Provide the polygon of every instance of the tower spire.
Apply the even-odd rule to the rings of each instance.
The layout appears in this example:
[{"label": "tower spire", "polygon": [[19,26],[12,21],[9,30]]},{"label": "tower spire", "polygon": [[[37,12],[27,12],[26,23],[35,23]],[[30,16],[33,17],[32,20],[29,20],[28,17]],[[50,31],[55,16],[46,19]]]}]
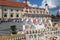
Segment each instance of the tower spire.
[{"label": "tower spire", "polygon": [[45,6],[48,6],[47,1],[45,1]]},{"label": "tower spire", "polygon": [[49,14],[49,7],[47,1],[45,1],[45,9],[47,14]]}]

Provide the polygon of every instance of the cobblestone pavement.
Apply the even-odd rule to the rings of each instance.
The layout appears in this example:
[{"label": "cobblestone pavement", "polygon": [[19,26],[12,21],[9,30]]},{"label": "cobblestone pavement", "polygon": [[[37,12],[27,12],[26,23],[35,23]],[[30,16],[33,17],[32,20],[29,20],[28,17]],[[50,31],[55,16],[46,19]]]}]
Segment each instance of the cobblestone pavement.
[{"label": "cobblestone pavement", "polygon": [[11,34],[10,33],[10,26],[12,25],[16,25],[17,26],[17,30],[20,31],[22,30],[22,23],[14,22],[8,22],[4,23],[1,23],[0,26],[0,36],[3,36]]}]

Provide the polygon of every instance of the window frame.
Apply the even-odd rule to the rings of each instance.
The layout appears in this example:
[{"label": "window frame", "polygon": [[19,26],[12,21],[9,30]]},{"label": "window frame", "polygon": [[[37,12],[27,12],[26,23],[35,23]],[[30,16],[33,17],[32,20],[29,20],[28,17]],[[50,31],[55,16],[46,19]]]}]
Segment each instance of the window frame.
[{"label": "window frame", "polygon": [[7,13],[4,13],[3,16],[6,17],[7,17]]},{"label": "window frame", "polygon": [[4,8],[4,11],[7,11],[7,8]]},{"label": "window frame", "polygon": [[16,13],[16,17],[19,17],[19,13]]},{"label": "window frame", "polygon": [[13,17],[13,13],[12,14],[11,12],[10,17]]}]

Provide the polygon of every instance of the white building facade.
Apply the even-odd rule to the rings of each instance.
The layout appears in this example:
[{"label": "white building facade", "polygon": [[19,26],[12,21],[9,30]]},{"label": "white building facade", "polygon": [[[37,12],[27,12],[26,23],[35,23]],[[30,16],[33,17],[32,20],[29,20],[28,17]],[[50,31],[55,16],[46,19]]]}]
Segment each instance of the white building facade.
[{"label": "white building facade", "polygon": [[0,18],[5,18],[3,19],[7,18],[6,19],[12,18],[10,19],[16,18],[20,18],[21,16],[21,12],[22,8],[17,8],[13,7],[1,6],[0,9]]},{"label": "white building facade", "polygon": [[37,8],[28,6],[26,3],[14,2],[6,0],[4,1],[5,0],[1,0],[0,3],[0,18],[8,19],[11,18],[12,19],[17,18],[21,18],[23,14],[27,13],[27,14],[31,13],[32,14],[36,13],[37,14],[48,14],[49,16],[48,8],[47,10],[47,6],[46,5],[44,10],[44,8]]}]

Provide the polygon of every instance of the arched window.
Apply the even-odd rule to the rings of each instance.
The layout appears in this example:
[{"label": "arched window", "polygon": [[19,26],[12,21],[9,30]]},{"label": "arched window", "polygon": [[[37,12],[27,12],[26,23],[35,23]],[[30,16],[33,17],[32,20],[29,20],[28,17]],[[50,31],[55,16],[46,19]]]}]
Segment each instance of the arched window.
[{"label": "arched window", "polygon": [[13,11],[13,9],[10,10]]},{"label": "arched window", "polygon": [[4,13],[4,17],[7,17],[7,13]]},{"label": "arched window", "polygon": [[15,10],[18,12],[20,10]]},{"label": "arched window", "polygon": [[11,12],[10,17],[13,17],[13,13],[12,14]]},{"label": "arched window", "polygon": [[6,7],[5,9],[4,7],[4,11],[7,11]]},{"label": "arched window", "polygon": [[19,14],[16,14],[16,17],[19,17]]}]

